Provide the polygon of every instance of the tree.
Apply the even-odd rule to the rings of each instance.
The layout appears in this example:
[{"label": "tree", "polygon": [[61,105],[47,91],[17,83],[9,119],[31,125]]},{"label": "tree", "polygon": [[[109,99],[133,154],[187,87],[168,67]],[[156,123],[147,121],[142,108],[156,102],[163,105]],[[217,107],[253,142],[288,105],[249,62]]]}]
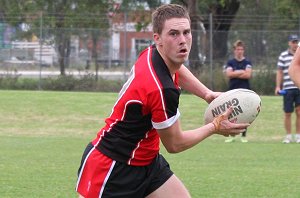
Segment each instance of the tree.
[{"label": "tree", "polygon": [[[33,33],[40,36],[39,28],[42,24],[44,30],[47,29],[51,31],[54,36],[55,41],[59,54],[59,59],[60,69],[61,75],[65,75],[65,66],[70,53],[70,35],[65,28],[71,23],[67,19],[69,18],[65,17],[72,11],[71,7],[73,6],[74,2],[65,0],[57,1],[51,1],[49,0],[37,1],[26,0],[21,2],[19,1],[2,1],[3,9],[8,20],[6,21],[15,26],[15,27],[23,23],[27,24],[31,28],[27,31],[30,35]],[[39,38],[41,43],[45,41],[45,37],[41,37],[43,38]],[[12,16],[14,17],[14,21],[8,19]]]},{"label": "tree", "polygon": [[[42,20],[43,34],[44,34],[40,41],[45,38],[45,31],[50,38],[54,37],[54,42],[59,54],[58,61],[59,61],[60,71],[61,75],[65,75],[65,69],[68,65],[69,61],[70,51],[71,35],[81,33],[71,28],[77,27],[94,28],[99,28],[107,29],[108,27],[108,17],[105,17],[107,21],[101,21],[101,19],[90,15],[91,13],[99,16],[99,13],[103,14],[107,14],[110,7],[109,0],[98,1],[94,0],[60,0],[56,1],[48,0],[38,0],[11,1],[0,0],[2,6],[0,11],[2,11],[10,24],[17,26],[22,23],[26,23],[30,27],[29,34],[34,33],[39,36],[39,29]],[[98,42],[95,38],[96,34],[92,34],[93,42]],[[93,50],[93,57],[96,58],[97,54]],[[13,15],[13,20],[11,20]]]},{"label": "tree", "polygon": [[[274,66],[279,52],[287,47],[287,36],[291,33],[299,33],[299,23],[300,1],[290,0],[280,0],[268,1],[259,0],[255,1],[242,1],[240,8],[236,15],[234,22],[231,28],[231,33],[229,38],[232,42],[237,39],[242,39],[247,44],[247,56],[250,56],[256,64]],[[275,33],[282,30],[282,34]],[[233,34],[234,31],[238,34]]]},{"label": "tree", "polygon": [[[95,66],[96,76],[96,80],[98,80],[99,63],[98,62],[98,52],[97,48],[100,36],[100,35],[104,35],[108,38],[110,37],[110,33],[107,32],[107,30],[111,30],[111,18],[117,8],[113,1],[82,0],[83,1],[79,1],[78,7],[74,10],[81,15],[74,16],[78,19],[75,21],[82,21],[79,23],[77,23],[76,27],[88,28],[92,30],[89,32],[92,42],[92,58],[94,62]],[[80,18],[86,18],[86,20],[80,20]]]},{"label": "tree", "polygon": [[275,8],[279,15],[285,18],[296,19],[300,18],[299,17],[300,3],[300,1],[296,0],[277,0],[277,6]]},{"label": "tree", "polygon": [[[189,55],[189,66],[192,73],[196,75],[201,72],[202,62],[200,59],[200,46],[199,48],[200,42],[200,36],[202,19],[200,15],[199,16],[198,1],[196,0],[181,0],[180,3],[188,9],[191,21],[192,36],[193,36],[191,51]],[[179,2],[174,2],[174,3],[178,3]]]},{"label": "tree", "polygon": [[[179,3],[186,6],[189,10],[190,15],[192,24],[193,36],[193,44],[189,60],[191,63],[191,70],[195,71],[199,71],[201,68],[201,62],[199,62],[199,54],[201,54],[199,46],[200,40],[198,40],[201,30],[200,23],[203,23],[206,30],[209,30],[210,23],[209,14],[211,14],[213,18],[213,25],[212,29],[213,33],[213,52],[214,60],[219,59],[223,59],[227,53],[227,49],[228,31],[230,28],[233,20],[239,8],[240,4],[240,0],[204,0],[200,1],[194,0],[173,0],[172,3]],[[208,40],[210,35],[206,34],[205,42],[201,43],[207,45],[209,44]],[[209,47],[205,45],[205,49],[209,49]],[[208,51],[205,52],[208,54]]]},{"label": "tree", "polygon": [[31,36],[31,33],[29,32],[23,32],[19,30],[21,30],[20,25],[24,23],[28,17],[28,11],[22,8],[26,7],[30,7],[31,5],[31,3],[30,2],[25,0],[26,1],[19,2],[21,1],[12,1],[0,0],[1,7],[0,8],[1,17],[1,21],[10,25],[15,28],[18,34],[21,34],[21,36],[27,38],[25,37]]},{"label": "tree", "polygon": [[[213,28],[212,26],[213,35],[212,33],[213,39],[213,59],[216,60],[222,60],[226,57],[228,46],[227,48],[228,34],[229,29],[230,30],[231,26],[236,14],[239,9],[240,5],[240,1],[238,0],[217,0],[219,1],[214,1],[208,5],[208,10],[211,15],[212,13],[212,22]],[[210,26],[210,22],[209,17],[204,17],[204,25],[207,30]],[[209,15],[204,15],[207,16]]]},{"label": "tree", "polygon": [[53,34],[55,38],[55,42],[57,46],[59,53],[59,63],[60,67],[61,75],[65,75],[65,68],[68,64],[70,53],[70,41],[71,35],[78,35],[80,32],[72,30],[74,27],[79,28],[92,28],[91,36],[93,43],[92,58],[94,59],[96,68],[96,79],[98,79],[98,72],[99,66],[97,61],[98,59],[96,47],[99,38],[98,29],[107,30],[109,26],[108,23],[108,17],[102,17],[106,15],[111,7],[108,1],[104,1],[86,0],[88,1],[80,0],[75,1],[69,0],[53,1],[49,0],[45,0],[46,6],[40,5],[39,8],[44,10],[48,13],[50,13],[51,20],[47,24],[50,29],[53,29]]},{"label": "tree", "polygon": [[199,14],[198,5],[197,0],[188,0],[187,3],[186,1],[189,12],[189,13],[191,20],[191,28],[193,29],[192,34],[193,37],[191,51],[189,57],[189,66],[191,70],[191,72],[197,75],[200,71],[202,64],[202,63],[199,56],[200,54],[200,50],[199,46],[200,42],[199,37],[200,37],[201,25],[200,23],[202,23],[201,20],[202,20]]}]

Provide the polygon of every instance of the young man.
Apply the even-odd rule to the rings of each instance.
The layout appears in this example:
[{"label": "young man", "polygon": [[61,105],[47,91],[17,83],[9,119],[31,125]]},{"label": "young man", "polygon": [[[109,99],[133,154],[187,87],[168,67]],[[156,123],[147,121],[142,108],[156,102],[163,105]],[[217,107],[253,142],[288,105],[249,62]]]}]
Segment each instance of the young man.
[{"label": "young man", "polygon": [[288,73],[289,67],[291,63],[298,45],[299,39],[297,35],[289,35],[288,42],[289,48],[281,53],[278,59],[277,67],[276,82],[275,93],[277,96],[279,90],[283,89],[287,92],[283,97],[284,122],[284,126],[286,133],[283,143],[290,143],[294,140],[292,136],[292,114],[295,108],[296,120],[296,132],[295,141],[300,144],[300,91],[293,82],[290,77]]},{"label": "young man", "polygon": [[130,77],[123,87],[109,117],[106,121],[106,125],[100,130],[96,137],[87,147],[84,153],[79,171],[76,191],[84,198],[105,197],[128,197],[140,198],[144,197],[153,198],[165,197],[180,198],[190,197],[189,193],[180,180],[174,175],[165,159],[159,152],[160,140],[168,152],[177,153],[189,149],[213,134],[230,135],[236,135],[243,131],[250,124],[235,124],[228,121],[228,117],[232,111],[231,107],[222,115],[218,117],[211,123],[193,130],[182,131],[179,119],[180,114],[178,108],[180,92],[180,86],[209,102],[221,93],[213,92],[196,79],[183,64],[188,58],[192,41],[190,19],[186,9],[178,5],[169,4],[158,7],[152,16],[154,45],[149,47],[141,53],[138,59],[132,68]]},{"label": "young man", "polygon": [[[247,59],[246,59],[244,55],[245,51],[245,45],[241,40],[237,40],[233,45],[233,48],[234,58],[229,60],[225,66],[225,73],[229,80],[229,90],[235,89],[239,88],[250,89],[250,84],[249,79],[251,78],[252,72],[252,66],[251,62]],[[241,142],[245,143],[249,141],[246,138],[246,130],[242,133],[241,138]],[[236,139],[234,137],[230,137],[225,140],[225,142],[230,143],[228,142],[232,142]]]}]

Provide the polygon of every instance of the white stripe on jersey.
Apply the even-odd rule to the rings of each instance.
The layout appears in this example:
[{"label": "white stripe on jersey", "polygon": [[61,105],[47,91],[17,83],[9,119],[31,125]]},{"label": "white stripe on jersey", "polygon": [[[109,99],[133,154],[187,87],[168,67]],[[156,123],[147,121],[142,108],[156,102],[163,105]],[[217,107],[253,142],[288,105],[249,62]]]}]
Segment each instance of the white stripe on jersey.
[{"label": "white stripe on jersey", "polygon": [[127,107],[128,104],[135,103],[143,104],[141,101],[137,100],[130,100],[128,101],[127,101],[124,108],[123,113],[121,120],[122,122],[124,118],[124,117],[126,113]]},{"label": "white stripe on jersey", "polygon": [[163,109],[164,110],[165,118],[168,119],[167,113],[166,112],[164,100],[163,96],[162,91],[157,80],[158,79],[156,79],[151,67],[150,60],[150,56],[151,54],[149,53],[153,51],[149,49],[152,47],[148,47],[148,52],[147,57],[148,67],[155,82],[157,86],[160,93],[160,94],[162,101],[161,100]]},{"label": "white stripe on jersey", "polygon": [[136,150],[140,147],[140,144],[143,140],[148,138],[148,136],[149,130],[145,135],[145,137],[138,142],[137,146],[133,151],[131,157],[128,161],[128,165],[132,165],[131,164],[132,159],[134,159]]},{"label": "white stripe on jersey", "polygon": [[170,118],[162,122],[158,123],[156,123],[152,122],[153,127],[156,129],[162,129],[167,128],[171,126],[177,121],[180,116],[180,113],[178,109],[177,108],[177,112],[175,116],[173,116]]},{"label": "white stripe on jersey", "polygon": [[123,86],[119,93],[118,98],[112,109],[112,111],[110,115],[110,117],[112,116],[115,106],[117,105],[119,101],[122,97],[134,79],[135,77],[135,66],[134,64],[130,72],[128,79],[124,85]]}]

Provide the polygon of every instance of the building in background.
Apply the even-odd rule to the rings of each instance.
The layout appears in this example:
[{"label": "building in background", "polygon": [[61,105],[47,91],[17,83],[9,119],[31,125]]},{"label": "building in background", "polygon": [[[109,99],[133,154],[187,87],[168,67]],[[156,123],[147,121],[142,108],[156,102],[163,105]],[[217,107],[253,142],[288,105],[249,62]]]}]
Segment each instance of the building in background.
[{"label": "building in background", "polygon": [[[127,16],[126,13],[119,13],[114,15],[111,19],[111,27],[106,34],[100,32],[97,47],[98,58],[101,63],[106,63],[111,62],[111,65],[123,65],[126,61],[127,65],[132,64],[142,50],[146,48],[152,44],[152,26],[150,22],[151,14],[147,11],[142,12],[138,12],[134,15]],[[79,51],[82,52],[87,53],[89,58],[91,58],[91,56],[93,45],[91,38],[84,38],[80,39],[79,46]]]}]

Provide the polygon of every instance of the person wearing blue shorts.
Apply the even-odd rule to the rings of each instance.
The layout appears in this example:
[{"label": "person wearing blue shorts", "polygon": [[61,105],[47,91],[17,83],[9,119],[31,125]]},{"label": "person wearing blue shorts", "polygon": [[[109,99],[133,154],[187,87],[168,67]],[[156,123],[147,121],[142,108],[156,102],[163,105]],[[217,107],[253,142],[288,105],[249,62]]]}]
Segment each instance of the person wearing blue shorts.
[{"label": "person wearing blue shorts", "polygon": [[[275,94],[278,95],[280,90],[285,90],[285,94],[283,96],[283,100],[284,122],[284,127],[286,132],[286,136],[282,142],[287,144],[293,142],[300,143],[300,91],[298,87],[294,83],[291,79],[288,72],[291,63],[298,46],[299,38],[297,34],[293,34],[288,37],[288,42],[289,48],[281,53],[278,59],[277,66],[276,81]],[[296,117],[295,127],[296,133],[294,138],[292,135],[292,115],[295,111]]]}]

